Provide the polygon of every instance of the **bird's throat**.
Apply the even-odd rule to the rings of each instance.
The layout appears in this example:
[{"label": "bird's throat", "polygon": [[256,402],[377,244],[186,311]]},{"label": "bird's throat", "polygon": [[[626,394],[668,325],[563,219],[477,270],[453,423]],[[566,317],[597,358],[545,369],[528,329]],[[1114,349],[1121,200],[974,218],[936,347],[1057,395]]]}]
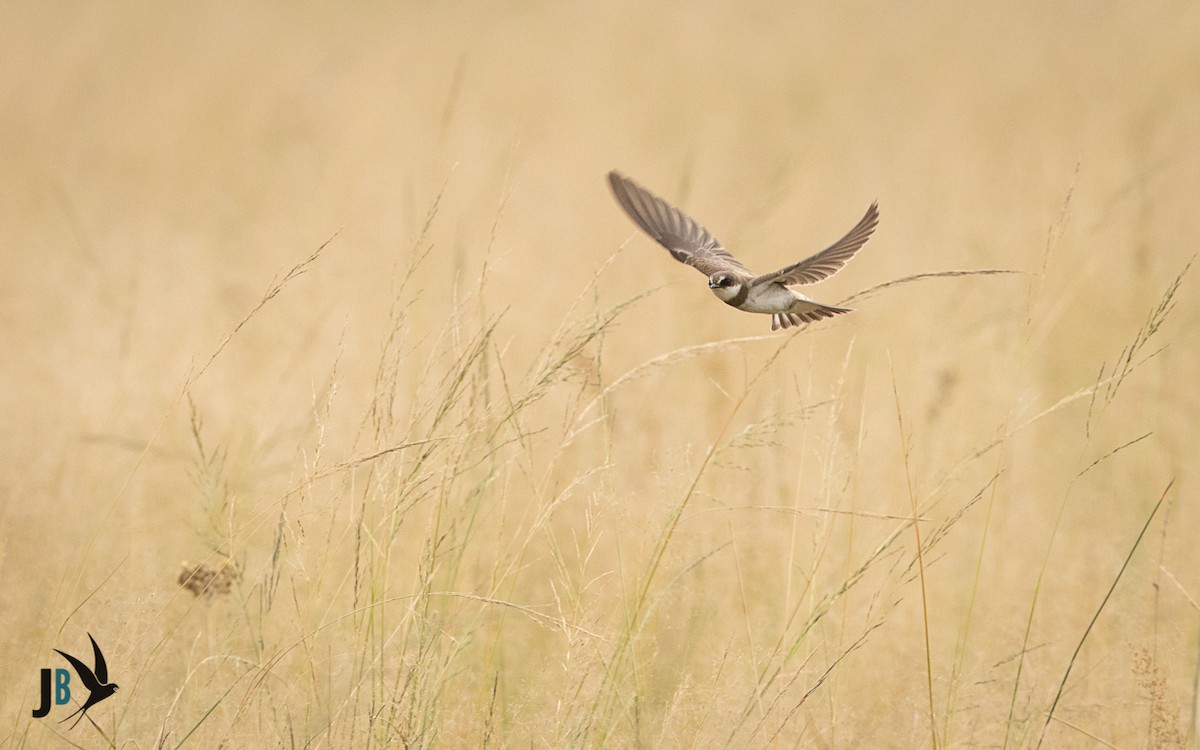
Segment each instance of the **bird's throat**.
[{"label": "bird's throat", "polygon": [[740,307],[748,298],[750,289],[748,284],[742,284],[735,295],[728,298],[718,297],[727,304],[736,308]]}]

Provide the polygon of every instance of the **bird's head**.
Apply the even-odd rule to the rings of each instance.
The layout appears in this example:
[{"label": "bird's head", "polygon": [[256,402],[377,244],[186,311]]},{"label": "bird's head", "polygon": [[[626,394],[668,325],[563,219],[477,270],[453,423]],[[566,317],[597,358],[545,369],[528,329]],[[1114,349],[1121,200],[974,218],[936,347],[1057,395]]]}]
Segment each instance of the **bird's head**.
[{"label": "bird's head", "polygon": [[742,281],[732,274],[725,272],[719,272],[710,276],[708,284],[710,288],[719,299],[726,300],[731,299],[738,294],[741,288]]}]

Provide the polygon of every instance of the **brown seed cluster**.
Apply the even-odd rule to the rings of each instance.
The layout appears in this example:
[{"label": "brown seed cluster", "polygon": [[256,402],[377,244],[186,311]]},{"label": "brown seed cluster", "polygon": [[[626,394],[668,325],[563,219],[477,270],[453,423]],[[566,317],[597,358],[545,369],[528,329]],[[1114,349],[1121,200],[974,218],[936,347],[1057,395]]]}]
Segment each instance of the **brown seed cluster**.
[{"label": "brown seed cluster", "polygon": [[1157,750],[1182,750],[1187,747],[1187,735],[1182,729],[1181,712],[1178,704],[1168,689],[1166,679],[1159,669],[1151,652],[1144,648],[1136,648],[1133,652],[1133,670],[1138,684],[1146,694],[1150,702],[1149,746]]},{"label": "brown seed cluster", "polygon": [[178,584],[198,598],[202,596],[208,599],[220,594],[228,594],[233,586],[241,577],[241,572],[232,560],[226,560],[214,565],[205,563],[193,564],[185,561],[181,565],[181,571],[177,580]]}]

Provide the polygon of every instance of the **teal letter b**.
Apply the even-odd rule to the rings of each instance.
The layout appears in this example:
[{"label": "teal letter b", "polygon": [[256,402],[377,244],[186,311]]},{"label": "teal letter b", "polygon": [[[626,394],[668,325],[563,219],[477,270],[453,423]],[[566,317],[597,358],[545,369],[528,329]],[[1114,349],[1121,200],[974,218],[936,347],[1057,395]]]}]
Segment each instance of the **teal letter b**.
[{"label": "teal letter b", "polygon": [[55,670],[55,705],[64,705],[68,703],[70,699],[70,687],[69,689],[70,674],[68,670],[60,668]]}]

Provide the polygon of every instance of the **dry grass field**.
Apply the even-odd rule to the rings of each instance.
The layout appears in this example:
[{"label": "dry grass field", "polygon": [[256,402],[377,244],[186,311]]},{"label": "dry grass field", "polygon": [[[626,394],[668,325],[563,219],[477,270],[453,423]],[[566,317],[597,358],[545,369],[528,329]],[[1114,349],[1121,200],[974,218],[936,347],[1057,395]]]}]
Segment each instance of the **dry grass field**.
[{"label": "dry grass field", "polygon": [[[0,633],[0,748],[91,748],[1173,748],[1196,747],[1200,632],[1200,362],[1197,252],[1200,242],[1200,5],[1182,0],[1139,3],[577,3],[41,3],[0,4]],[[770,271],[831,244],[878,198],[882,223],[860,256],[811,296],[857,312],[788,333],[718,303],[698,276],[636,230],[609,194],[604,174],[617,167],[698,217],[753,270]],[[86,657],[93,634],[120,689],[73,728],[62,720],[86,695],[35,719],[40,669],[68,666],[54,649]]]}]

